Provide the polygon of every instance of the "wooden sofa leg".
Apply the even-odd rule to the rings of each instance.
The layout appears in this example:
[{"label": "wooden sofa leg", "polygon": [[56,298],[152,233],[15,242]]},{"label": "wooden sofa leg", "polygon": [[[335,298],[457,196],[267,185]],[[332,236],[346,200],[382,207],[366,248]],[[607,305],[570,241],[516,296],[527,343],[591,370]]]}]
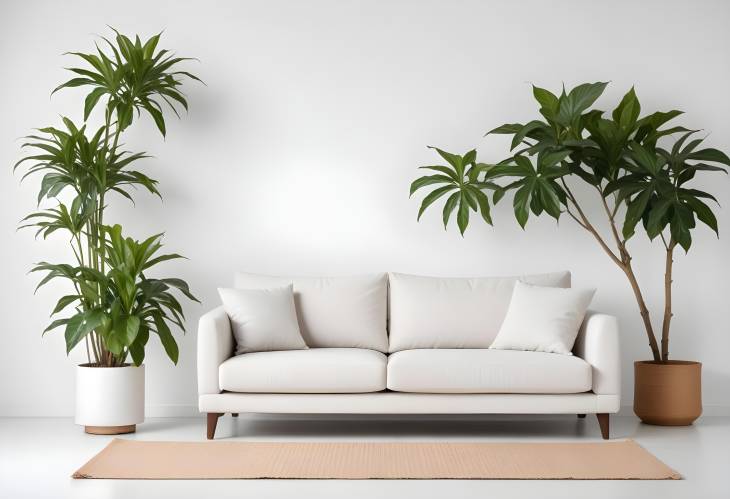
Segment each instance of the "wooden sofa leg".
[{"label": "wooden sofa leg", "polygon": [[609,413],[597,413],[596,416],[598,420],[603,440],[609,440]]},{"label": "wooden sofa leg", "polygon": [[214,439],[216,429],[218,420],[224,413],[207,413],[207,439],[210,440]]},{"label": "wooden sofa leg", "polygon": [[586,414],[577,414],[577,417],[581,419],[584,419],[586,416]]},{"label": "wooden sofa leg", "polygon": [[239,415],[239,413],[231,413],[231,416],[235,418],[237,418]]}]

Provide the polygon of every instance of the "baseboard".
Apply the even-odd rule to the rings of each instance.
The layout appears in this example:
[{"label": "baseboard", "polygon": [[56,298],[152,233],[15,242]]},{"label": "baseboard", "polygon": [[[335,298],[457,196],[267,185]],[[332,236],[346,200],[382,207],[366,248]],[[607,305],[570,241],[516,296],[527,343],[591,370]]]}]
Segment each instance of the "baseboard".
[{"label": "baseboard", "polygon": [[196,405],[185,405],[181,404],[179,405],[152,405],[146,406],[145,411],[146,417],[196,417],[201,415],[201,414]]}]

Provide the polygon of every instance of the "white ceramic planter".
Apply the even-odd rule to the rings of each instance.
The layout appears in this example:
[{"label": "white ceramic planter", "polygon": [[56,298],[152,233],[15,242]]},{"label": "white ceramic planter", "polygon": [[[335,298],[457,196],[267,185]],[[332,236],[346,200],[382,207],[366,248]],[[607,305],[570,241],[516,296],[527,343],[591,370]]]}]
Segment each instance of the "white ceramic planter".
[{"label": "white ceramic planter", "polygon": [[85,365],[78,365],[76,371],[76,403],[75,420],[76,424],[85,426],[86,433],[103,434],[114,434],[135,432],[136,424],[144,422],[145,386],[145,373],[144,366],[130,366],[109,368],[103,367],[89,367]]}]

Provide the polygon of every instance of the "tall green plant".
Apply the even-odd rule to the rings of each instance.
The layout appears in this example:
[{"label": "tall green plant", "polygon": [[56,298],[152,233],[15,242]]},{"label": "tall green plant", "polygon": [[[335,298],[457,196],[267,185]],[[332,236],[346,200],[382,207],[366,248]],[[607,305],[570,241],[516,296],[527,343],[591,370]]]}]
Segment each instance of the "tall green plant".
[{"label": "tall green plant", "polygon": [[[730,165],[730,157],[715,148],[700,148],[703,138],[693,138],[699,130],[689,130],[681,126],[664,126],[682,113],[676,110],[657,112],[641,117],[641,104],[632,88],[609,115],[591,107],[603,92],[607,83],[581,84],[558,95],[533,85],[533,95],[539,106],[540,118],[529,122],[504,124],[486,133],[511,135],[511,156],[495,164],[478,163],[476,150],[459,155],[435,149],[448,164],[422,167],[439,173],[420,177],[411,184],[410,195],[426,186],[438,186],[422,200],[418,216],[437,200],[449,195],[443,207],[443,220],[445,228],[454,211],[462,235],[467,228],[471,211],[478,211],[487,223],[492,224],[488,192],[493,192],[492,203],[497,204],[507,192],[513,192],[513,209],[517,222],[524,228],[531,214],[538,216],[545,214],[558,220],[562,215],[567,215],[594,238],[602,249],[625,275],[635,296],[654,360],[665,362],[669,360],[669,335],[672,312],[673,255],[677,244],[688,252],[698,220],[718,233],[717,219],[708,203],[717,201],[711,194],[690,186],[699,172],[727,172],[723,165]],[[650,240],[660,240],[665,250],[664,303],[660,348],[634,267],[628,245],[640,223]],[[606,236],[585,209],[585,203],[574,191],[575,183],[586,183],[601,207],[610,235]]]},{"label": "tall green plant", "polygon": [[[54,320],[43,333],[64,325],[67,353],[84,340],[89,364],[109,367],[122,365],[130,358],[137,365],[141,364],[150,333],[157,334],[171,360],[178,362],[178,347],[169,327],[171,323],[184,331],[184,317],[181,305],[172,290],[197,301],[183,280],[174,278],[156,279],[147,276],[147,272],[164,261],[182,257],[176,254],[159,254],[161,234],[139,241],[122,236],[122,227],[104,225],[107,196],[116,193],[132,201],[132,188],[140,187],[160,197],[156,180],[133,168],[146,154],[123,150],[119,142],[122,135],[142,113],[151,116],[163,137],[166,133],[163,105],[167,105],[179,118],[179,108],[187,110],[188,104],[180,88],[184,79],[200,80],[188,71],[178,70],[179,64],[190,59],[177,57],[168,50],[158,50],[159,34],[142,43],[138,35],[132,39],[114,30],[113,41],[101,37],[105,51],[97,44],[95,53],[70,52],[85,63],[85,67],[68,68],[75,76],[52,90],[81,87],[90,89],[84,101],[83,125],[79,126],[67,117],[62,118],[63,128],[48,127],[38,129],[22,146],[34,151],[14,164],[14,168],[27,167],[23,177],[42,175],[38,198],[39,205],[46,200],[55,201],[56,206],[27,215],[21,227],[35,227],[38,235],[46,237],[59,230],[67,233],[75,260],[73,264],[38,263],[31,271],[46,272],[38,287],[58,278],[67,279],[74,291],[60,298],[51,315],[57,314],[72,306],[74,311],[69,317]],[[103,125],[89,130],[88,120],[100,102],[103,109]]]}]

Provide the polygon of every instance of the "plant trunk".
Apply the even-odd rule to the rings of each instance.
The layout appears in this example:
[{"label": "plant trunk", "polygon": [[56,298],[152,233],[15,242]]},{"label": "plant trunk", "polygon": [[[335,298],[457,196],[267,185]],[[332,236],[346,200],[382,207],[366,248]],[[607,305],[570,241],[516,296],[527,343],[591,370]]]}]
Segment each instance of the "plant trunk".
[{"label": "plant trunk", "polygon": [[649,341],[649,345],[652,352],[653,358],[656,361],[661,361],[661,355],[650,319],[650,315],[645,303],[641,290],[631,265],[630,260],[627,260],[622,268],[628,279],[634,293]]},{"label": "plant trunk", "polygon": [[667,247],[666,253],[665,272],[664,286],[665,302],[663,321],[662,325],[661,346],[661,361],[666,363],[669,359],[669,337],[670,325],[673,314],[672,311],[672,290],[673,252],[677,242],[672,240]]},{"label": "plant trunk", "polygon": [[616,265],[624,272],[628,279],[636,299],[648,339],[653,358],[657,362],[661,362],[661,355],[651,321],[649,312],[647,308],[639,285],[631,265],[631,256],[626,248],[625,241],[619,236],[614,217],[604,197],[601,189],[597,188],[598,193],[602,200],[603,204],[619,254],[614,253],[608,246],[600,234],[590,222],[567,185],[563,179],[563,185],[571,202],[578,212],[580,219],[572,214],[568,208],[568,213],[585,229],[593,235],[601,247]]}]

